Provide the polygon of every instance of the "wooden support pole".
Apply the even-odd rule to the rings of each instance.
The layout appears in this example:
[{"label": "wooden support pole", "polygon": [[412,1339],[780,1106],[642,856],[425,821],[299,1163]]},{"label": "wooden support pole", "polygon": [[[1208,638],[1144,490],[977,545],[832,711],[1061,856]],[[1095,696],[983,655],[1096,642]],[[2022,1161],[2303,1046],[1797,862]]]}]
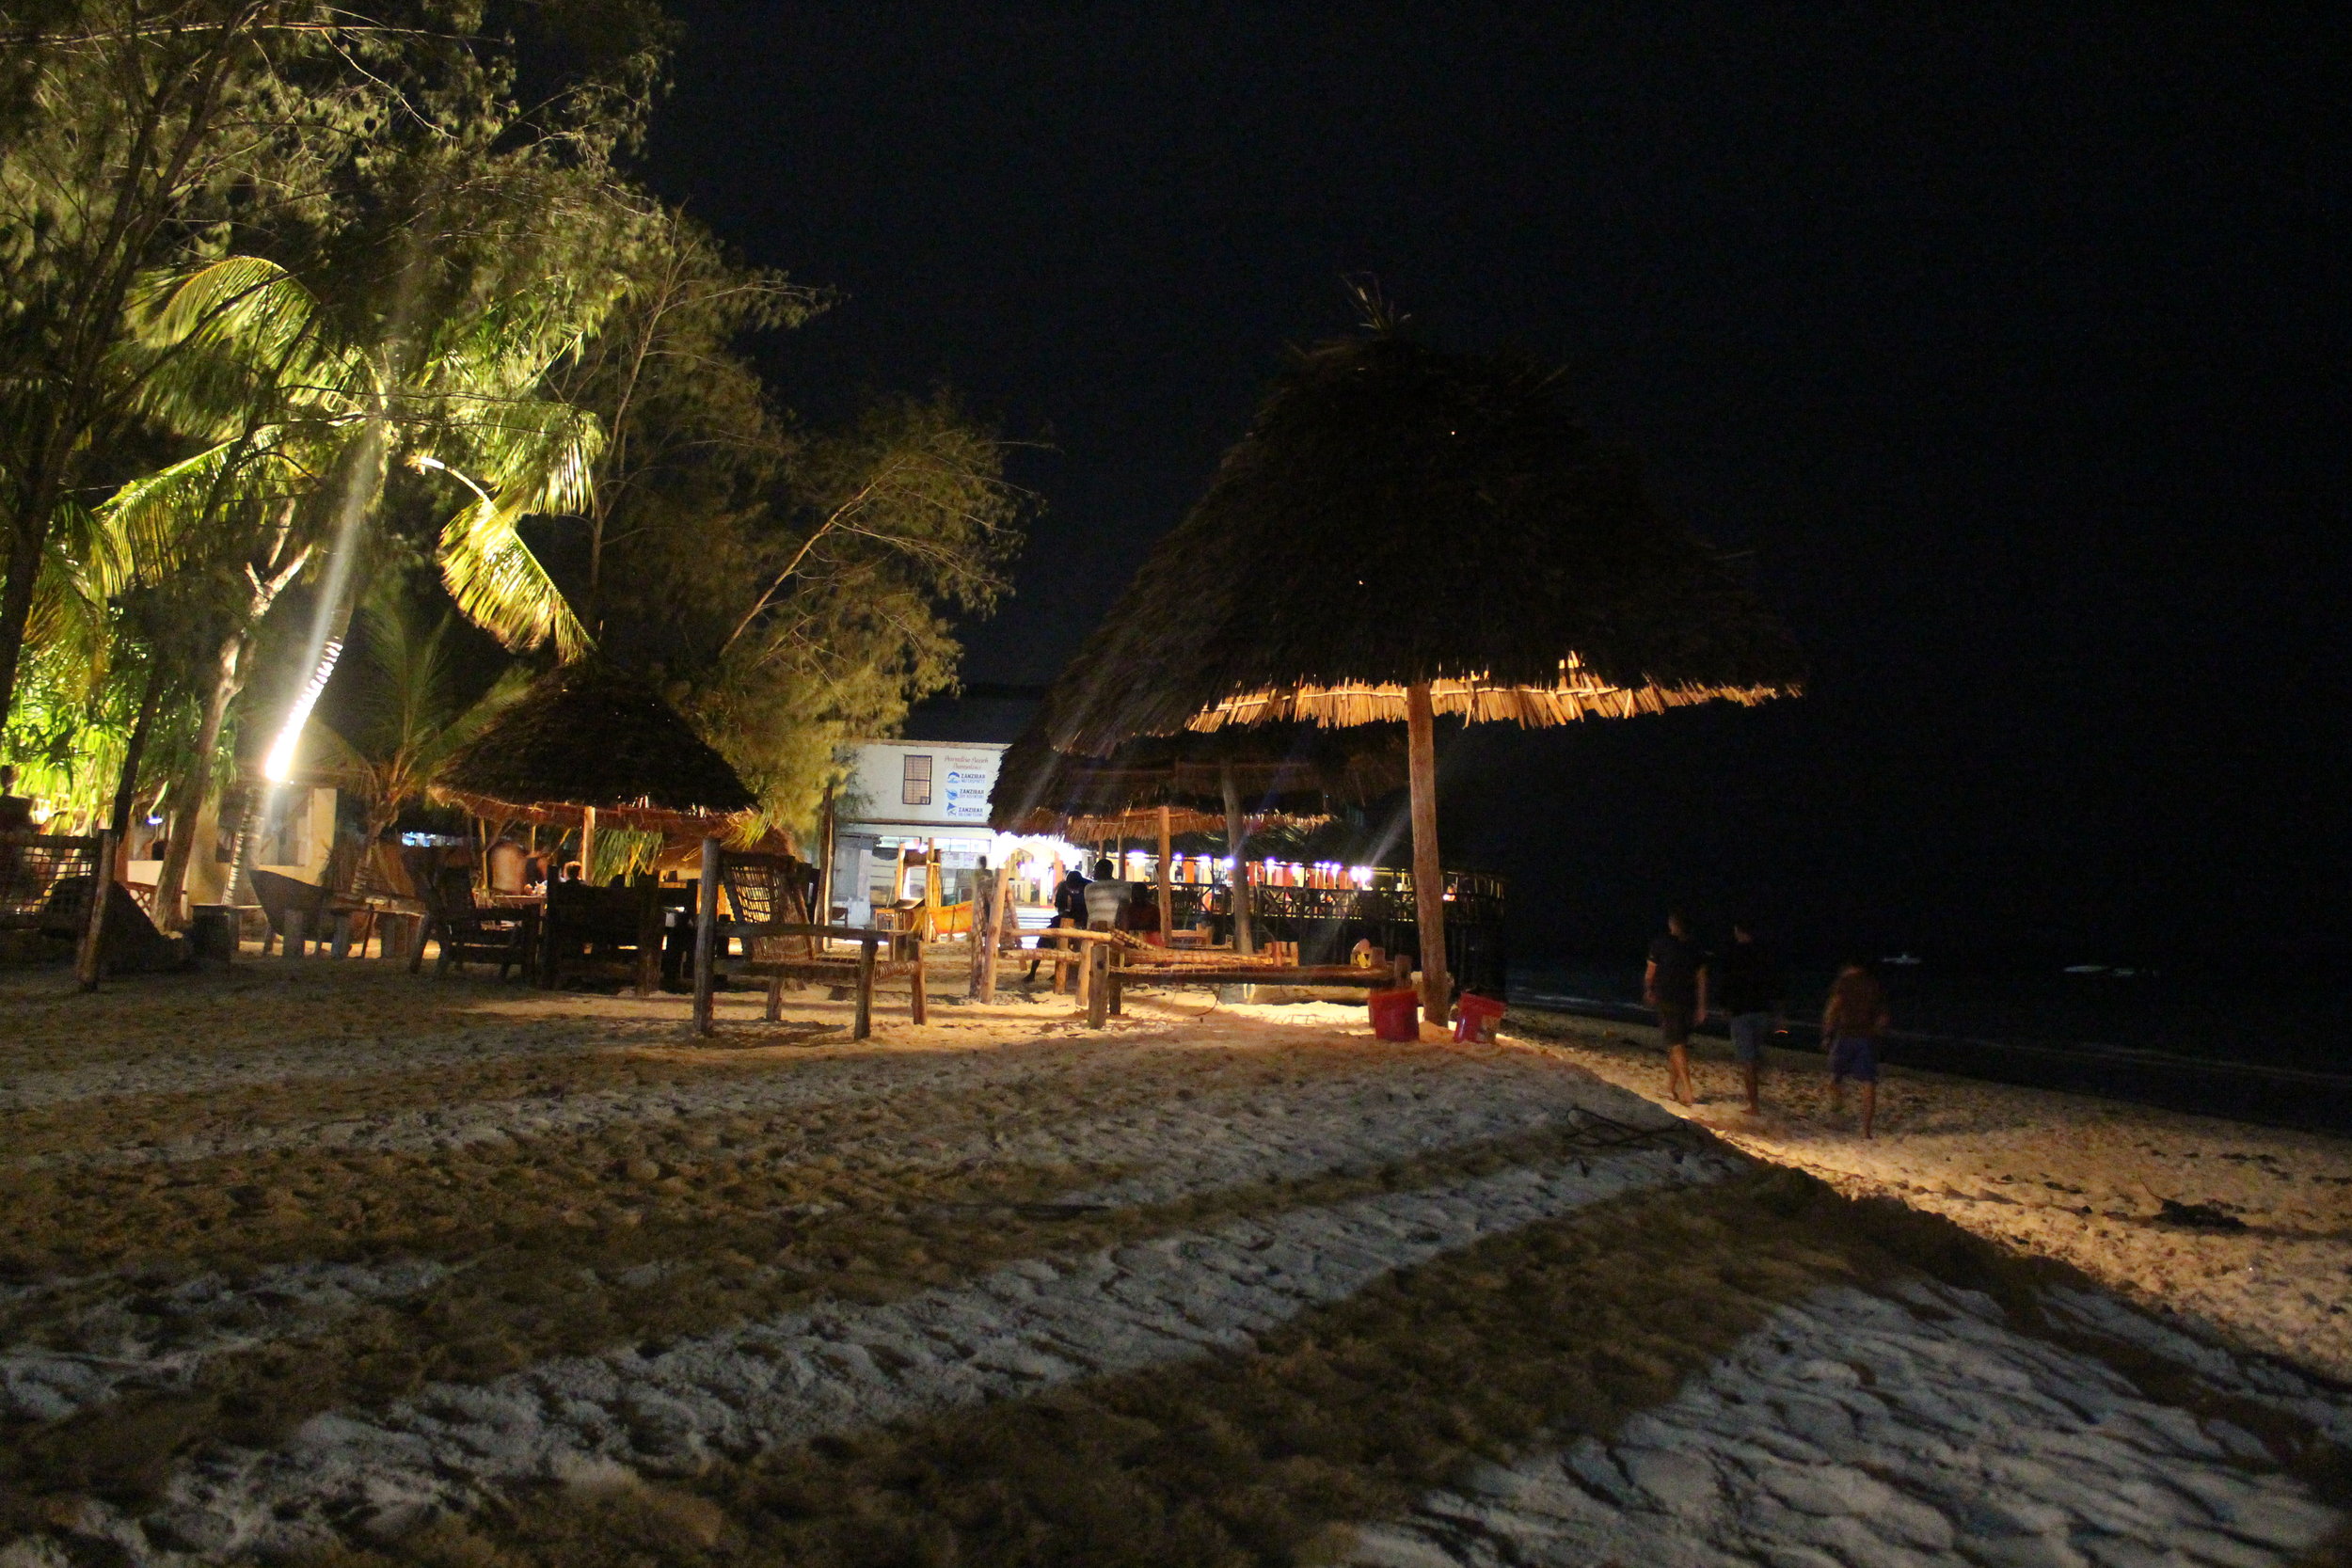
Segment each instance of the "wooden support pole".
[{"label": "wooden support pole", "polygon": [[1422,959],[1423,1018],[1442,1025],[1450,1017],[1451,981],[1448,975],[1444,919],[1444,887],[1438,834],[1433,701],[1428,682],[1415,682],[1407,688],[1408,763],[1416,911]]},{"label": "wooden support pole", "polygon": [[1170,808],[1165,803],[1157,808],[1157,845],[1158,860],[1156,880],[1159,920],[1163,942],[1172,945],[1173,910],[1171,879],[1172,844]]},{"label": "wooden support pole", "polygon": [[1254,953],[1246,865],[1246,834],[1238,786],[1230,764],[1220,768],[1220,779],[1227,823],[1227,844],[1233,862],[1230,886],[1234,950],[1239,955]]},{"label": "wooden support pole", "polygon": [[637,940],[637,967],[634,993],[641,998],[652,995],[660,984],[660,947],[664,937],[658,878],[643,878],[639,885],[640,903]]},{"label": "wooden support pole", "polygon": [[1087,977],[1086,1004],[1089,1027],[1096,1029],[1106,1028],[1110,988],[1108,960],[1109,943],[1089,943],[1080,974]]},{"label": "wooden support pole", "polygon": [[96,839],[89,885],[89,901],[76,950],[76,975],[79,989],[86,993],[97,990],[103,972],[103,949],[104,920],[111,889],[116,835],[110,829],[101,831]]},{"label": "wooden support pole", "polygon": [[593,806],[583,808],[580,846],[581,879],[586,885],[595,886],[594,848],[596,831],[596,813]]},{"label": "wooden support pole", "polygon": [[982,962],[980,999],[983,1003],[993,1003],[1011,880],[1024,852],[1016,851],[1008,857],[1006,865],[998,874],[990,894],[987,944]]},{"label": "wooden support pole", "polygon": [[710,1035],[714,1027],[714,974],[717,942],[717,907],[721,863],[721,842],[713,835],[703,838],[697,901],[696,937],[693,958],[693,1028],[698,1035]]},{"label": "wooden support pole", "polygon": [[991,884],[998,874],[984,866],[975,870],[969,901],[971,915],[966,933],[969,949],[968,999],[977,1000],[980,994],[989,935],[985,917],[990,899]]},{"label": "wooden support pole", "polygon": [[878,938],[870,934],[862,939],[852,1039],[862,1040],[870,1037],[874,973],[877,958]]},{"label": "wooden support pole", "polygon": [[912,990],[911,1019],[915,1025],[927,1024],[928,1021],[926,940],[918,934],[914,945],[911,983]]}]

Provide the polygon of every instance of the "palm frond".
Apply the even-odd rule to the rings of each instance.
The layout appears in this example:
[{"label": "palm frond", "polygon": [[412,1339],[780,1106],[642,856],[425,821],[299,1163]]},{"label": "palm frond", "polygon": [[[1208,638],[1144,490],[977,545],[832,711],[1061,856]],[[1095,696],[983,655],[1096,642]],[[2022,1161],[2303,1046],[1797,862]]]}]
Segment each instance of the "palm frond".
[{"label": "palm frond", "polygon": [[516,526],[527,509],[519,497],[510,502],[483,501],[465,510],[444,526],[437,556],[444,582],[462,611],[512,650],[537,648],[552,637],[562,658],[574,661],[587,652],[592,641],[561,591],[519,535]]}]

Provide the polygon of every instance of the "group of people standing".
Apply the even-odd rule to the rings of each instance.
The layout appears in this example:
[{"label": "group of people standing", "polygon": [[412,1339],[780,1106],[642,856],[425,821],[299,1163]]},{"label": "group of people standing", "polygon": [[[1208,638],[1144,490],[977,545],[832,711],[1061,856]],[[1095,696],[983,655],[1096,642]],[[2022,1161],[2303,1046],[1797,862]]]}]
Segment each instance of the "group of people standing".
[{"label": "group of people standing", "polygon": [[[1758,941],[1752,924],[1734,922],[1732,943],[1719,955],[1710,954],[1692,940],[1688,920],[1678,910],[1667,915],[1667,929],[1650,942],[1645,973],[1645,1001],[1655,1009],[1669,1060],[1669,1092],[1683,1105],[1695,1101],[1688,1051],[1692,1031],[1708,1018],[1710,1004],[1726,1017],[1735,1055],[1741,1068],[1747,1111],[1758,1112],[1763,1046],[1787,1014],[1787,978],[1777,954]],[[1879,1043],[1892,1021],[1884,990],[1867,964],[1855,959],[1841,966],[1823,1011],[1822,1037],[1828,1049],[1833,1113],[1843,1113],[1845,1084],[1851,1079],[1859,1088],[1862,1136],[1872,1136],[1877,1094]]]}]

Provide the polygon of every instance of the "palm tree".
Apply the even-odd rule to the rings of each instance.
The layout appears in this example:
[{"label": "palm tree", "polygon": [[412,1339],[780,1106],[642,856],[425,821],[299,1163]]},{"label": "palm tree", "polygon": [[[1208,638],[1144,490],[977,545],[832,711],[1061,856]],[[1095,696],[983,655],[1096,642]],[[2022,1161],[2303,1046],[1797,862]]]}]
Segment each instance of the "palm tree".
[{"label": "palm tree", "polygon": [[[245,683],[253,628],[306,570],[320,580],[307,698],[314,698],[332,672],[349,613],[348,583],[373,542],[373,524],[393,461],[458,483],[464,504],[440,526],[437,554],[444,578],[464,613],[517,650],[552,641],[566,659],[587,650],[587,632],[517,530],[526,515],[575,513],[585,502],[601,430],[592,414],[535,394],[551,363],[575,350],[611,299],[575,277],[526,272],[512,290],[487,289],[462,307],[365,338],[346,330],[294,274],[262,257],[234,257],[157,283],[146,300],[149,351],[172,356],[168,370],[151,378],[149,411],[207,444],[192,455],[122,487],[101,510],[102,532],[149,578],[228,561],[239,566],[248,592],[219,645],[192,769],[200,791],[229,704]],[[155,905],[167,919],[175,913],[191,832],[180,831],[159,881]],[[308,712],[304,702],[283,732],[289,743]],[[198,790],[180,792],[191,824]]]},{"label": "palm tree", "polygon": [[425,800],[450,757],[526,689],[529,674],[519,666],[512,666],[479,698],[469,704],[458,695],[450,641],[454,618],[445,613],[430,629],[421,625],[398,578],[359,603],[361,687],[346,705],[347,719],[330,730],[329,755],[364,811],[364,841],[373,846],[406,805]]}]

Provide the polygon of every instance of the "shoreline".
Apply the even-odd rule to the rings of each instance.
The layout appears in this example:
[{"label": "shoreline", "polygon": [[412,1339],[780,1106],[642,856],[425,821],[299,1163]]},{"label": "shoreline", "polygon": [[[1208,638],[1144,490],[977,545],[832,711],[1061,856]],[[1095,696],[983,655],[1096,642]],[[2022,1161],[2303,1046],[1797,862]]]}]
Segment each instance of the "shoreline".
[{"label": "shoreline", "polygon": [[[1880,1059],[1890,1065],[1974,1081],[2059,1092],[2190,1114],[2218,1115],[2257,1125],[2328,1133],[2352,1128],[2352,1074],[2197,1056],[2138,1046],[1968,1037],[1897,1029],[1887,1033]],[[1650,1008],[1593,999],[1555,998],[1541,1002],[1511,1002],[1512,1014],[1555,1018],[1579,1025],[1645,1031],[1653,1027]],[[1820,1056],[1817,1028],[1799,1020],[1777,1038],[1805,1042],[1789,1049],[1792,1054]],[[1694,1033],[1704,1041],[1727,1042],[1716,1014]]]}]

